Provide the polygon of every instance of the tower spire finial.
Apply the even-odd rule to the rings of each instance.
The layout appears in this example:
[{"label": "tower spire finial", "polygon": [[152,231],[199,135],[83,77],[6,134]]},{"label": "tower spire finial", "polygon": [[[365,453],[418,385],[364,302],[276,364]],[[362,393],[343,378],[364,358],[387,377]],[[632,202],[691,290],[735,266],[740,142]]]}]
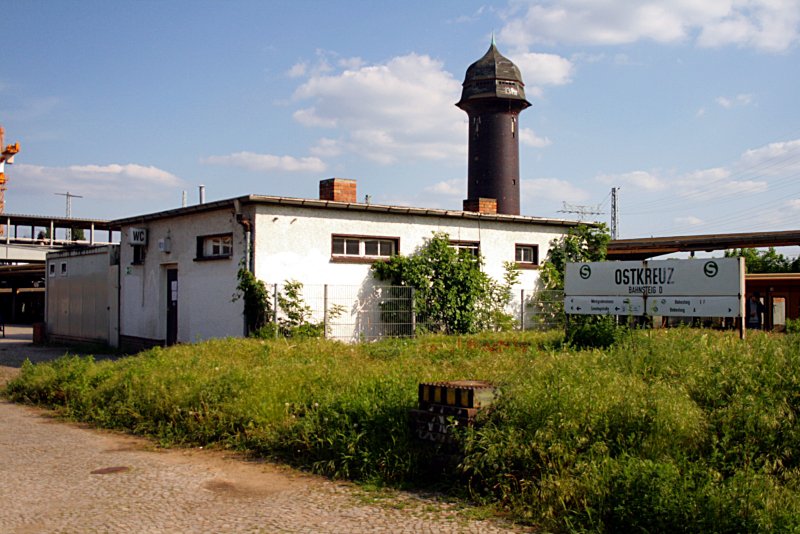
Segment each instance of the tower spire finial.
[{"label": "tower spire finial", "polygon": [[491,41],[491,46],[496,46],[495,35],[494,29],[492,32]]}]

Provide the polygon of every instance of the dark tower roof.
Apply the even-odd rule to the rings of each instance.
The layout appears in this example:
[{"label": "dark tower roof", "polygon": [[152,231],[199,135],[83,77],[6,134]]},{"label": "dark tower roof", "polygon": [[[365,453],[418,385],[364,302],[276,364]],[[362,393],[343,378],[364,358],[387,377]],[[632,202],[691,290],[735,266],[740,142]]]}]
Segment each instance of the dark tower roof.
[{"label": "dark tower roof", "polygon": [[512,61],[500,54],[493,40],[490,47],[484,56],[469,66],[466,72],[461,99],[456,105],[463,109],[469,106],[468,101],[489,98],[497,98],[520,101],[517,105],[521,110],[531,105],[525,98],[524,85],[519,69]]}]

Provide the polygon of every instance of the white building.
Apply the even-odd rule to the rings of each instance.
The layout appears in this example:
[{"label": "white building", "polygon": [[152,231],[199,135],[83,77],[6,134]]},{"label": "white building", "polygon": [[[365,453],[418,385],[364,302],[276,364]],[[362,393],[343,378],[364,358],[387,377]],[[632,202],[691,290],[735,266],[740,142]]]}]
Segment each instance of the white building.
[{"label": "white building", "polygon": [[[484,272],[501,281],[505,262],[515,262],[522,269],[518,289],[534,290],[538,277],[538,261],[546,255],[551,240],[567,232],[577,222],[513,215],[376,205],[355,202],[355,181],[331,178],[320,183],[321,199],[304,199],[250,195],[113,221],[121,230],[118,271],[118,316],[110,321],[119,331],[109,334],[109,344],[132,348],[244,335],[243,301],[232,298],[236,291],[238,269],[243,265],[268,284],[281,284],[290,279],[302,282],[308,290],[326,285],[333,289],[344,286],[355,288],[336,299],[346,310],[334,334],[337,338],[357,340],[365,335],[366,323],[357,316],[364,312],[358,303],[376,284],[369,267],[374,261],[395,254],[411,254],[436,232],[447,232],[454,246],[478,249],[484,259]],[[68,326],[82,322],[64,317],[64,303],[56,304],[54,291],[48,298],[48,334],[76,339],[82,336]],[[71,260],[64,254],[50,258],[48,268],[54,270],[55,281],[64,284],[79,268],[67,264]],[[117,282],[113,279],[109,282],[92,282],[93,286]],[[62,308],[61,316],[54,315],[57,306]],[[108,308],[113,310],[117,302],[110,302]],[[94,269],[100,277],[109,276]]]},{"label": "white building", "polygon": [[[549,242],[579,223],[519,215],[518,114],[528,106],[519,68],[500,54],[493,41],[487,53],[467,69],[459,107],[469,114],[469,186],[463,212],[357,203],[356,181],[334,178],[320,182],[320,198],[316,200],[252,195],[113,221],[121,231],[118,270],[118,330],[107,342],[133,348],[245,334],[242,300],[232,299],[238,283],[237,272],[242,265],[267,284],[281,284],[292,279],[304,283],[304,298],[309,299],[313,288],[323,287],[322,305],[310,306],[327,318],[330,303],[342,306],[344,316],[331,329],[336,338],[353,340],[381,333],[380,314],[366,306],[377,292],[369,266],[376,261],[397,254],[411,254],[436,232],[447,232],[453,246],[474,250],[483,256],[485,273],[501,281],[505,262],[516,262],[521,269],[516,307],[524,310],[520,290],[533,291],[536,286],[538,261],[546,256]],[[81,322],[53,315],[55,305],[48,300],[47,320],[63,326]],[[48,330],[48,334],[73,335],[67,326],[65,331]],[[66,264],[66,278],[74,271]],[[69,312],[75,306],[60,305]]]}]

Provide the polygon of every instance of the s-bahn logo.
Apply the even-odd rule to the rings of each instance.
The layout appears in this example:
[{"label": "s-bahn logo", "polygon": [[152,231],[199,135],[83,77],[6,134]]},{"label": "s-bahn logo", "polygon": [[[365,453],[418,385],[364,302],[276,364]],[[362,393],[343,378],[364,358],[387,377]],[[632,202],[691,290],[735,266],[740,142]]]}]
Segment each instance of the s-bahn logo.
[{"label": "s-bahn logo", "polygon": [[719,267],[716,261],[709,261],[704,264],[703,269],[704,274],[708,277],[715,277],[719,271]]},{"label": "s-bahn logo", "polygon": [[579,274],[582,279],[586,280],[586,279],[590,278],[591,274],[591,267],[588,265],[582,265],[579,270]]}]

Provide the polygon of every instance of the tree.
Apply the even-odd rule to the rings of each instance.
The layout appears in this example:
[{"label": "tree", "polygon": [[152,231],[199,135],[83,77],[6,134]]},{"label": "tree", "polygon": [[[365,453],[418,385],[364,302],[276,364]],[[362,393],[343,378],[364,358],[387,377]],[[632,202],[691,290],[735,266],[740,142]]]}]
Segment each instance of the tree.
[{"label": "tree", "polygon": [[[544,291],[534,305],[547,312],[541,311],[549,325],[562,325],[566,323],[563,306],[563,295],[566,266],[568,262],[579,262],[602,261],[606,259],[608,244],[611,238],[607,228],[603,223],[596,226],[579,225],[570,229],[566,234],[551,241],[549,250],[540,270],[540,284]],[[567,342],[578,347],[593,346],[608,346],[616,338],[617,330],[614,318],[606,316],[590,316],[576,316],[571,322],[566,334]]]},{"label": "tree", "polygon": [[566,234],[551,241],[549,251],[540,269],[540,279],[543,289],[550,290],[563,290],[566,266],[567,262],[579,262],[602,261],[606,259],[608,244],[611,238],[606,225],[600,224],[596,226],[579,225],[570,229]]},{"label": "tree", "polygon": [[450,246],[449,236],[445,233],[438,232],[413,254],[408,256],[396,255],[385,261],[376,262],[372,267],[374,277],[396,286],[409,286],[415,289],[413,306],[418,324],[429,329],[450,334],[472,333],[484,328],[500,329],[511,323],[501,310],[511,301],[510,287],[517,281],[518,273],[511,263],[506,264],[507,273],[502,284],[495,281],[481,270],[483,259],[467,250],[457,250]]},{"label": "tree", "polygon": [[85,234],[83,228],[70,228],[68,236],[71,241],[78,241],[85,240]]},{"label": "tree", "polygon": [[770,247],[769,249],[760,251],[753,248],[747,248],[727,250],[724,252],[725,257],[745,257],[746,269],[748,273],[777,273],[800,272],[800,257],[792,261],[776,251],[774,247]]}]

